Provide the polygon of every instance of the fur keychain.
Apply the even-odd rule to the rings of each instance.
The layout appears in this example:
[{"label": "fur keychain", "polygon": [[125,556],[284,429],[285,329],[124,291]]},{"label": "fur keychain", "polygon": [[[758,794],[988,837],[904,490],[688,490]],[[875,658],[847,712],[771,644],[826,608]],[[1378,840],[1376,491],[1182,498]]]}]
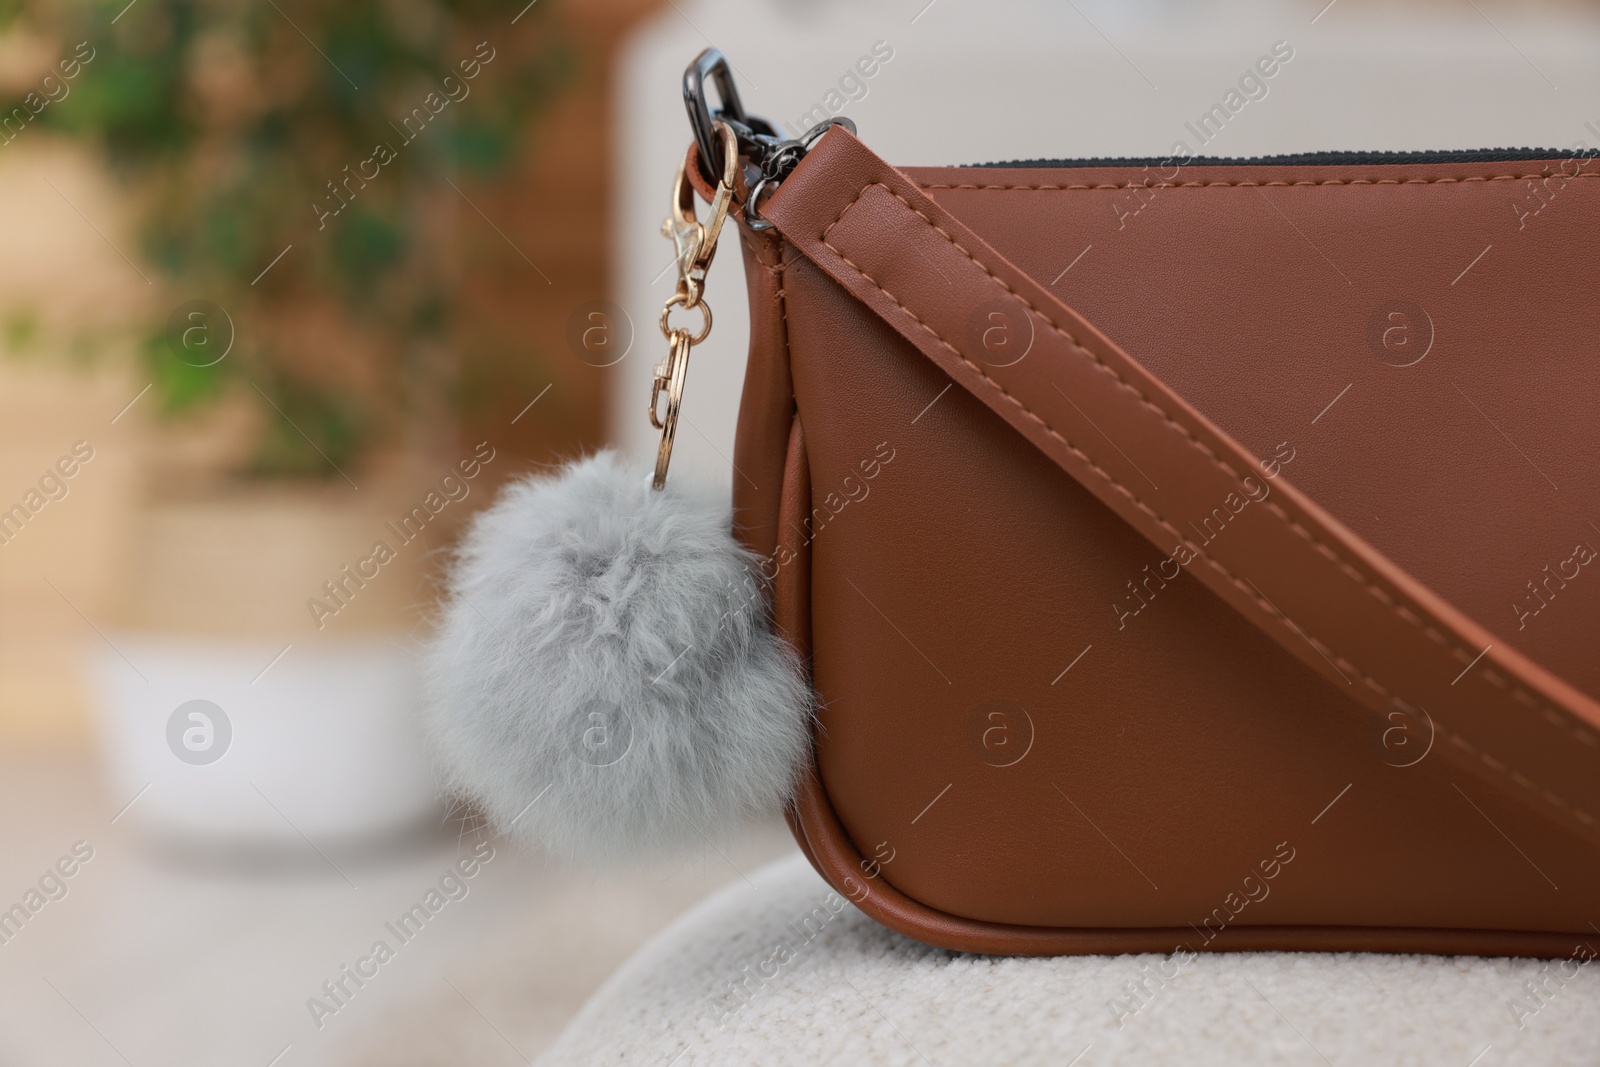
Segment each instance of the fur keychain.
[{"label": "fur keychain", "polygon": [[[438,628],[426,655],[428,724],[446,787],[479,803],[500,830],[566,855],[611,856],[652,851],[725,833],[742,817],[776,811],[790,796],[808,750],[814,700],[792,649],[771,629],[755,557],[735,541],[727,495],[665,479],[690,348],[709,332],[711,319],[701,289],[729,205],[736,154],[732,132],[720,122],[726,166],[707,227],[694,220],[693,190],[680,170],[669,231],[679,250],[680,286],[661,317],[671,353],[657,371],[650,418],[663,432],[654,478],[610,452],[506,486],[495,503],[474,519],[457,552]],[[673,307],[704,312],[700,333],[666,327]],[[657,419],[658,393],[668,390],[666,416]]]}]

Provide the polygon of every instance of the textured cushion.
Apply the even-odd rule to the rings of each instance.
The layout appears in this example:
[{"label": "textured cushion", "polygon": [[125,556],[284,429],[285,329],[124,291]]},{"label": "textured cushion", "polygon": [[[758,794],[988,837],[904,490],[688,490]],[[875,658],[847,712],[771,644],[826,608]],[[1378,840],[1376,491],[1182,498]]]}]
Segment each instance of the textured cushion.
[{"label": "textured cushion", "polygon": [[1286,953],[1021,959],[972,956],[927,948],[881,928],[835,895],[797,854],[753,873],[706,900],[640,951],[600,989],[538,1063],[539,1067],[619,1063],[672,1065],[965,1064],[1419,1064],[1482,1067],[1506,1064],[1594,1064],[1600,1061],[1600,969],[1580,963],[1450,957]]}]

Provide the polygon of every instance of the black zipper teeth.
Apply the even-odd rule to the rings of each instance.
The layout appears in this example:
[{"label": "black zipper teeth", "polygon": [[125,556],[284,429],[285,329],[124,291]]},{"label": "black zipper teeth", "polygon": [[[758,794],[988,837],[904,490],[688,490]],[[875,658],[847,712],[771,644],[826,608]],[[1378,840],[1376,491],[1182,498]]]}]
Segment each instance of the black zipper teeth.
[{"label": "black zipper teeth", "polygon": [[1038,159],[966,164],[967,168],[1057,169],[1109,167],[1136,167],[1213,166],[1281,166],[1426,164],[1556,160],[1600,156],[1600,149],[1563,150],[1524,148],[1493,148],[1489,149],[1426,151],[1328,151],[1246,157],[1219,157],[1197,156],[1181,162],[1173,157],[1109,157],[1066,159]]}]

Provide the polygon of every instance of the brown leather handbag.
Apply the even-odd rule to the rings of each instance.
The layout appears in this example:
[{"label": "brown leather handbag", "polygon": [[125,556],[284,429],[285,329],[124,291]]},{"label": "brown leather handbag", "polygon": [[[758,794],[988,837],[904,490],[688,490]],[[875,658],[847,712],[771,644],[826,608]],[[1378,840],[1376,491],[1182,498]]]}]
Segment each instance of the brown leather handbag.
[{"label": "brown leather handbag", "polygon": [[1600,943],[1600,357],[1594,250],[1600,243],[1600,162],[1581,152],[1505,151],[1207,159],[1056,161],[969,167],[892,168],[837,122],[791,142],[745,114],[712,53],[691,70],[689,100],[699,136],[688,169],[703,196],[712,192],[698,161],[717,149],[702,82],[717,79],[742,158],[734,216],[743,245],[753,332],[736,445],[735,516],[740,538],[769,562],[777,623],[808,663],[820,702],[813,769],[799,785],[790,818],[800,845],[832,887],[890,928],[938,947],[1001,954],[1304,949],[1591,957]]}]

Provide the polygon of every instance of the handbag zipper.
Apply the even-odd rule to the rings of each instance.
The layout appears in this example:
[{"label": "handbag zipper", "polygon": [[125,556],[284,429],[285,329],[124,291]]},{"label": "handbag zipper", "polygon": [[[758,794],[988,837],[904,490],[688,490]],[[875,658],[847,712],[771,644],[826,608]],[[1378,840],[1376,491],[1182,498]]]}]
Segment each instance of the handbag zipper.
[{"label": "handbag zipper", "polygon": [[[1505,162],[1595,157],[1600,149],[1564,150],[1524,148],[1487,148],[1481,149],[1424,151],[1325,151],[1244,157],[1192,156],[1182,166],[1341,166]],[[960,166],[977,169],[1052,169],[1172,166],[1175,158],[1170,157],[1098,157],[1055,159],[1034,159],[966,164]]]},{"label": "handbag zipper", "polygon": [[[683,81],[684,100],[699,148],[702,176],[714,185],[720,151],[713,129],[715,120],[724,121],[733,133],[751,193],[742,207],[747,224],[757,231],[771,226],[758,214],[761,200],[775,190],[832,124],[843,125],[854,134],[856,125],[844,116],[828,119],[797,139],[784,139],[768,121],[746,113],[737,92],[728,61],[718,49],[706,48],[686,70]],[[1333,166],[1459,164],[1592,158],[1600,154],[1600,149],[1555,150],[1524,147],[1426,151],[1326,151],[1241,157],[1197,156],[1188,158],[1179,166]],[[1170,157],[1098,157],[999,161],[960,165],[968,169],[1053,169],[1173,166],[1174,158]],[[706,92],[708,81],[721,98],[721,106],[713,111]]]}]

